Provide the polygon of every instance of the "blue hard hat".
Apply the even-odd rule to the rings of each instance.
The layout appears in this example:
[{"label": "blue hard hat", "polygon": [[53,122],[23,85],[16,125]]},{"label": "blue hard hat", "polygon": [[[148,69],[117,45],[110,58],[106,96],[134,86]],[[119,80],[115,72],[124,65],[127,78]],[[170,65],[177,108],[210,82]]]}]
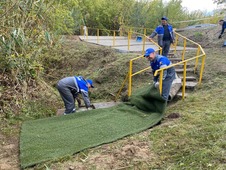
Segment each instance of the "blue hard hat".
[{"label": "blue hard hat", "polygon": [[87,79],[87,82],[92,86],[90,87],[94,88],[93,83],[94,82],[90,79]]},{"label": "blue hard hat", "polygon": [[162,20],[166,20],[167,22],[168,18],[164,16],[160,19]]},{"label": "blue hard hat", "polygon": [[152,48],[147,48],[149,49],[146,49],[144,56],[145,57],[147,57],[152,53],[156,51]]}]

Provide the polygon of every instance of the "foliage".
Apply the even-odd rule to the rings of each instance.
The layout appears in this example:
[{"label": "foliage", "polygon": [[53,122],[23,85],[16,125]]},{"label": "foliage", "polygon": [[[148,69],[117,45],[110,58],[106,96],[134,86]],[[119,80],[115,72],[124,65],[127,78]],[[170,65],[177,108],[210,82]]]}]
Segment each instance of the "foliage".
[{"label": "foliage", "polygon": [[225,3],[225,0],[213,0],[214,3],[221,4]]}]

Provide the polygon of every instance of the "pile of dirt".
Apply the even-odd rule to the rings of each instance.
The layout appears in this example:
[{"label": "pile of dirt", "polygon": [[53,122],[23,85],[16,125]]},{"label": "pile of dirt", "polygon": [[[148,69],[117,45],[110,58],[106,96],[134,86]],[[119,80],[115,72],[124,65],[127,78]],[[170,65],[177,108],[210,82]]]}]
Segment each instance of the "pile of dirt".
[{"label": "pile of dirt", "polygon": [[117,145],[107,144],[102,146],[98,149],[103,151],[101,152],[97,152],[98,148],[95,149],[88,154],[87,155],[83,153],[77,155],[77,159],[72,161],[65,162],[65,164],[54,164],[49,168],[54,169],[57,167],[60,167],[60,169],[94,169],[126,169],[135,168],[136,165],[141,167],[141,164],[148,164],[149,161],[154,161],[154,156],[150,148],[150,143],[145,141],[142,142],[134,139],[132,140],[127,139],[127,141],[125,140],[120,141],[122,142],[121,146]]}]

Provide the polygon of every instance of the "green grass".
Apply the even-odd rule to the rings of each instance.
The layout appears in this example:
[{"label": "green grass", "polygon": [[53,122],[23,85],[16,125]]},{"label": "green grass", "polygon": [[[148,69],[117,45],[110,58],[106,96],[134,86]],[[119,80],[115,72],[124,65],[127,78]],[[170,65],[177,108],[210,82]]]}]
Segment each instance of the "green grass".
[{"label": "green grass", "polygon": [[[153,146],[154,152],[158,155],[158,159],[160,164],[159,168],[164,169],[226,169],[226,95],[226,77],[221,75],[225,73],[225,68],[222,63],[223,59],[222,55],[213,56],[208,56],[208,49],[207,52],[207,57],[206,66],[208,66],[205,71],[203,85],[187,97],[184,101],[180,101],[168,107],[166,115],[173,113],[179,113],[181,117],[175,120],[165,119],[162,126],[156,127],[149,135],[150,141],[153,141]],[[217,67],[213,67],[217,65]]]},{"label": "green grass", "polygon": [[[177,120],[171,122],[166,121],[169,125],[156,127],[149,136],[150,140],[154,142],[154,152],[158,153],[161,163],[168,162],[160,168],[166,168],[170,166],[173,169],[224,169],[226,166],[226,114],[225,107],[226,109],[226,102],[223,103],[222,96],[226,95],[226,92],[220,95],[219,94],[218,89],[212,89],[211,93],[213,93],[208,97],[202,94],[207,94],[210,92],[200,90],[195,93],[184,101],[180,101],[175,105],[169,108],[167,112],[169,113],[174,112],[180,113],[181,117]],[[193,97],[192,101],[188,100]]]}]

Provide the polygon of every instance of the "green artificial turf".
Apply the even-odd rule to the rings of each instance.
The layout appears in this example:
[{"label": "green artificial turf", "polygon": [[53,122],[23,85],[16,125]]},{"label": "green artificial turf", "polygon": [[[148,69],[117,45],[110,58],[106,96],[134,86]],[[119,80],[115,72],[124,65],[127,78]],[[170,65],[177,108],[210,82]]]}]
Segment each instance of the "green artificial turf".
[{"label": "green artificial turf", "polygon": [[153,87],[145,87],[140,89],[130,98],[130,102],[109,108],[92,110],[86,111],[64,116],[54,117],[24,122],[21,129],[20,146],[20,155],[21,167],[24,168],[50,160],[55,160],[64,156],[73,154],[88,148],[94,147],[102,144],[111,142],[126,136],[132,134],[142,131],[155,125],[162,119],[166,104],[160,96],[158,91]]}]

